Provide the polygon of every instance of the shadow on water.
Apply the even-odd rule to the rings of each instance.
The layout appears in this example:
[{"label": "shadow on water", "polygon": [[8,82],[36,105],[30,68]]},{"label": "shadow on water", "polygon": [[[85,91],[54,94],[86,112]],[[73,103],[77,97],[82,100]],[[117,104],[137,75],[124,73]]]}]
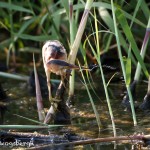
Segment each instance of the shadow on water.
[{"label": "shadow on water", "polygon": [[[81,83],[77,83],[76,86],[75,107],[71,108],[72,125],[64,127],[58,128],[56,132],[56,130],[41,129],[42,130],[20,130],[26,132],[38,132],[44,134],[54,134],[61,135],[68,132],[75,133],[83,137],[90,138],[109,137],[113,136],[111,121],[104,93],[99,83],[95,84],[96,89],[100,89],[99,91],[97,90],[98,95],[96,95],[92,92],[91,92],[97,109],[99,113],[102,124],[102,127],[99,133],[98,129],[97,124],[94,113],[91,106],[85,87]],[[14,114],[23,116],[31,119],[38,120],[37,108],[36,103],[35,97],[31,97],[28,93],[27,84],[23,82],[8,80],[7,83],[3,83],[3,87],[7,90],[7,94],[10,99],[8,103],[7,110],[3,120],[3,124],[8,125],[21,125],[36,124],[24,119],[19,117]],[[126,112],[121,105],[121,101],[123,96],[121,95],[125,89],[122,83],[119,84],[113,83],[109,85],[109,90],[114,117],[117,130],[117,136],[131,135],[134,133],[140,133],[148,134],[150,130],[149,123],[149,115],[145,115],[142,111],[138,110],[137,113],[138,126],[136,127],[133,126],[132,116],[130,112]],[[75,146],[74,149],[90,149],[88,150],[95,149],[108,150],[114,148],[114,143],[99,143],[91,145],[87,145]],[[147,90],[147,85],[148,84],[144,83],[138,86],[138,90],[142,91],[138,93],[138,102],[142,102],[144,94]],[[117,143],[117,149],[122,149],[126,150],[131,149],[132,144],[128,144],[125,142],[122,143]],[[45,110],[49,109],[49,101],[43,98]],[[63,149],[73,149],[73,147],[66,147],[60,147]],[[60,148],[56,147],[53,149],[60,149]],[[16,131],[18,130],[13,130]]]}]

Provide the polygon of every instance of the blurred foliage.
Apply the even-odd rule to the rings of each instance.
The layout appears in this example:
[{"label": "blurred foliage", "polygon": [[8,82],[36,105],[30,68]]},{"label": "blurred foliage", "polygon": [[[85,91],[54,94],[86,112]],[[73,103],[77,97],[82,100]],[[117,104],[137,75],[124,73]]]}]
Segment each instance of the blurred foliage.
[{"label": "blurred foliage", "polygon": [[[80,51],[77,53],[83,55],[78,55],[79,61],[83,60],[86,65],[97,63],[100,67],[102,79],[104,76],[101,65],[105,58],[113,58],[118,60],[120,59],[119,65],[121,66],[124,78],[127,85],[129,85],[131,80],[131,74],[133,63],[135,67],[139,61],[147,77],[148,75],[147,67],[149,67],[149,63],[144,63],[140,55],[140,51],[143,44],[143,40],[146,32],[149,32],[149,26],[147,26],[149,18],[150,18],[149,1],[143,0],[110,0],[95,0],[92,7],[81,42]],[[58,40],[62,42],[68,53],[69,53],[70,49],[69,12],[69,5],[67,0],[43,0],[39,1],[35,0],[27,0],[23,1],[17,0],[0,0],[0,34],[1,32],[0,41],[0,52],[1,50],[0,61],[6,56],[7,65],[10,65],[10,57],[15,66],[18,61],[32,62],[32,52],[37,53],[39,57],[37,58],[41,61],[41,47],[46,40]],[[86,0],[74,0],[74,30],[76,34],[84,9]],[[147,50],[145,62],[150,62],[149,52]],[[104,78],[103,80],[103,84],[106,89],[105,92],[108,95],[106,84]],[[123,64],[123,58],[126,58],[126,65]],[[89,92],[88,94],[92,102],[92,99]],[[110,100],[107,95],[105,99]],[[30,58],[29,53],[31,53],[31,60]],[[25,55],[21,55],[23,51]],[[18,79],[18,76],[13,77]],[[115,5],[114,9],[111,8]],[[112,65],[113,61],[109,64]]]},{"label": "blurred foliage", "polygon": [[[0,34],[1,32],[0,41],[0,49],[2,53],[6,52],[7,58],[7,62],[9,63],[10,56],[11,52],[16,54],[20,54],[20,52],[32,52],[41,53],[41,48],[44,41],[56,39],[61,41],[64,45],[69,53],[70,44],[69,37],[69,9],[67,0],[41,0],[43,1],[29,0],[22,1],[16,0],[0,0]],[[128,21],[129,25],[131,24],[130,28],[137,44],[140,50],[142,44],[149,16],[149,1],[141,0],[123,1],[125,0],[116,0],[114,5],[118,8],[121,8],[124,14]],[[105,53],[109,52],[112,57],[111,49],[116,50],[116,43],[115,36],[111,36],[113,35],[108,32],[110,31],[114,33],[114,28],[112,16],[111,5],[110,1],[106,0],[98,0],[94,2],[93,7],[96,7],[97,18],[98,22],[99,30],[105,32],[99,32],[101,53]],[[74,3],[75,32],[76,31],[80,21],[85,3],[85,0],[76,1]],[[82,40],[82,44],[86,38],[86,36],[93,33],[94,19],[92,13],[88,20],[84,34]],[[124,33],[120,30],[121,45],[125,51],[124,55],[128,54],[129,43],[126,40]],[[137,62],[134,56],[135,55],[131,56],[133,63]],[[87,45],[86,49],[91,53],[90,49]],[[113,51],[114,53],[114,57],[116,57],[117,51]],[[149,61],[149,51],[146,56]],[[89,39],[94,43],[94,38]],[[117,27],[120,28],[120,26]]]}]

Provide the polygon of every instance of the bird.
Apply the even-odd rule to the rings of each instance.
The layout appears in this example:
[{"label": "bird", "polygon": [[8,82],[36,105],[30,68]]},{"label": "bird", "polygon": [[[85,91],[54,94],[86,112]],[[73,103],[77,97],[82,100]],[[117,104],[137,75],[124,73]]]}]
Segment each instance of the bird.
[{"label": "bird", "polygon": [[71,64],[65,61],[56,59],[50,59],[52,60],[48,61],[46,65],[48,70],[51,72],[56,73],[54,74],[59,75],[61,76],[61,80],[65,88],[64,80],[65,78],[71,75],[71,71],[74,69],[75,70],[81,70],[79,71],[84,70],[88,70],[90,71],[91,69],[81,66],[82,67],[76,66],[78,65]]},{"label": "bird", "polygon": [[[67,54],[66,50],[62,44],[62,43],[57,40],[49,40],[45,42],[42,48],[42,56],[44,68],[47,80],[48,91],[49,93],[49,99],[51,103],[54,99],[52,98],[51,87],[50,78],[51,72],[58,74],[58,71],[60,67],[58,66],[60,65],[52,65],[52,66],[51,68],[50,61],[63,61],[67,62]],[[59,73],[59,75],[62,75],[62,73]]]},{"label": "bird", "polygon": [[[55,73],[56,75],[60,75],[62,80],[63,81],[65,77],[69,75],[70,77],[72,69],[79,69],[77,70],[81,69],[77,66],[66,62],[66,61],[55,59],[51,59],[53,60],[48,61],[46,65],[49,71]],[[85,70],[86,69],[90,69],[88,68],[83,68],[83,67],[81,68]]]},{"label": "bird", "polygon": [[68,63],[67,60],[67,54],[66,50],[60,42],[56,40],[50,40],[46,42],[45,43],[42,48],[42,55],[44,67],[46,75],[47,81],[48,90],[49,94],[49,99],[51,103],[54,101],[59,101],[54,99],[53,100],[51,90],[50,77],[51,73],[56,73],[54,74],[59,75],[61,76],[61,80],[65,88],[64,79],[67,77],[65,76],[70,76],[71,74],[72,69],[81,70],[79,69],[86,70],[91,70],[91,69],[84,67],[80,67],[76,65]]}]

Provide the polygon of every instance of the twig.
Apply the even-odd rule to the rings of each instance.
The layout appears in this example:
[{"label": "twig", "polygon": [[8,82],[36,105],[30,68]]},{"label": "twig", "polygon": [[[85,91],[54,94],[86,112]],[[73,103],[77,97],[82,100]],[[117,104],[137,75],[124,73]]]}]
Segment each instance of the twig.
[{"label": "twig", "polygon": [[[132,135],[130,136],[125,136],[113,137],[99,138],[93,139],[83,140],[72,142],[63,143],[59,144],[50,144],[42,146],[39,147],[41,148],[45,148],[57,146],[66,146],[73,145],[75,146],[80,145],[84,145],[97,143],[104,142],[111,142],[115,141],[130,140],[128,141],[133,143],[132,139],[133,140],[138,140],[144,142],[146,140],[150,140],[150,135]],[[28,150],[34,150],[35,148],[34,146],[33,148],[29,148]]]}]

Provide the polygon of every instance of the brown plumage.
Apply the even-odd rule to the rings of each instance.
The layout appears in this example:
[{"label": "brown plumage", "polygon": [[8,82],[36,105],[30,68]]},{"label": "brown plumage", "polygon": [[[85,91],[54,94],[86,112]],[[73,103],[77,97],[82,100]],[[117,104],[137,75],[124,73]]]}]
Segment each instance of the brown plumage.
[{"label": "brown plumage", "polygon": [[50,76],[51,72],[55,73],[55,68],[56,66],[51,68],[50,70],[48,65],[47,67],[48,62],[52,60],[58,60],[67,61],[67,54],[65,49],[61,43],[59,41],[55,40],[50,40],[46,42],[43,46],[42,51],[42,55],[44,67],[47,79],[47,84],[49,93],[49,97],[50,101],[52,100],[51,87],[50,80]]},{"label": "brown plumage", "polygon": [[56,40],[52,40],[54,41],[47,41],[43,46],[42,51],[43,63],[46,64],[49,60],[53,59],[57,59],[66,61],[67,59],[67,54],[65,49],[62,44],[58,41]]},{"label": "brown plumage", "polygon": [[[42,55],[44,67],[47,79],[47,83],[49,94],[49,100],[52,101],[51,87],[50,80],[50,76],[51,72],[61,76],[61,79],[64,84],[64,77],[65,79],[66,75],[70,75],[71,70],[74,69],[80,69],[78,66],[71,64],[67,63],[67,54],[65,49],[61,43],[59,41],[55,40],[53,41],[47,41],[44,45],[42,49]],[[82,67],[80,68],[84,70],[89,70],[89,68]]]},{"label": "brown plumage", "polygon": [[54,59],[49,61],[48,62],[46,65],[49,71],[54,73],[58,75],[62,75],[65,76],[66,75],[66,71],[68,70],[75,69],[79,69],[79,67],[75,65],[70,64],[65,61],[61,60]]}]

